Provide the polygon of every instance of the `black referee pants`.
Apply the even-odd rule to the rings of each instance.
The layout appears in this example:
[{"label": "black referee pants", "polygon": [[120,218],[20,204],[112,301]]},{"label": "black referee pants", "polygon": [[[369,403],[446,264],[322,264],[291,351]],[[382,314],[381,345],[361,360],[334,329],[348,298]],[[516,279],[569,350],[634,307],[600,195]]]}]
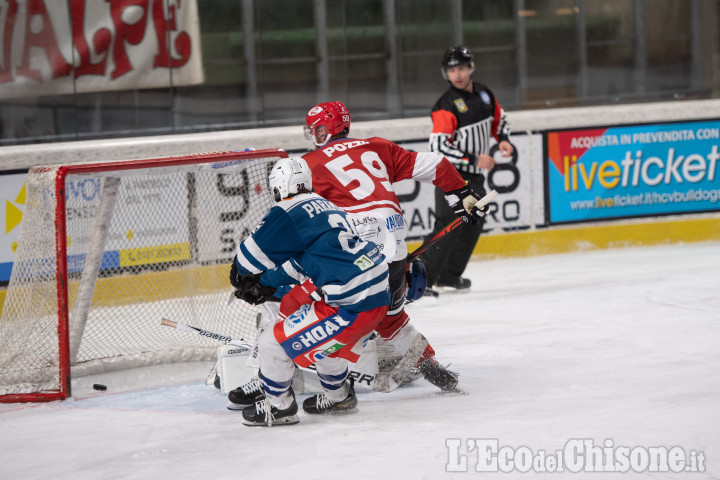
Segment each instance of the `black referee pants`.
[{"label": "black referee pants", "polygon": [[[449,237],[442,240],[435,246],[427,250],[422,257],[426,267],[429,287],[435,284],[455,284],[464,272],[483,228],[485,220],[481,218],[476,225],[463,224],[447,235]],[[435,188],[435,226],[433,231],[426,239],[431,238],[442,230],[457,217],[449,206],[441,189]],[[463,177],[476,192],[483,197],[486,193],[484,187],[484,178],[483,174],[471,175],[460,171]]]}]

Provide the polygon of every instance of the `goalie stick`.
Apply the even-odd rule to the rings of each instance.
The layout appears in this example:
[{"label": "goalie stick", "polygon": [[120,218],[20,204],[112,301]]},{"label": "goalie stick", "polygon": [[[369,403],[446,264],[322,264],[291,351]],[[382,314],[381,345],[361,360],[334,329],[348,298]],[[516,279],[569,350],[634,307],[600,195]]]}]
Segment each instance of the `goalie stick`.
[{"label": "goalie stick", "polygon": [[[252,350],[255,346],[251,343],[243,339],[234,339],[230,337],[211,332],[179,322],[173,321],[166,318],[161,318],[161,325],[215,339],[224,343]],[[354,369],[349,369],[349,375],[354,378],[357,383],[365,383],[371,388],[377,374],[377,370],[373,371],[368,362],[372,362],[377,369],[377,353],[373,350],[361,357]],[[218,364],[216,363],[209,374],[207,384],[209,385],[214,383],[216,388],[220,388],[219,383],[215,383],[215,379],[218,378]],[[315,374],[314,368],[305,369],[299,368],[304,374],[309,372],[314,378]],[[320,384],[317,384],[318,389],[321,389]],[[388,390],[377,390],[380,391],[390,391]]]},{"label": "goalie stick", "polygon": [[[425,242],[418,248],[408,255],[408,262],[413,260],[443,239],[451,232],[464,223],[463,222],[462,218],[458,217],[449,224],[433,237]],[[489,204],[498,195],[497,191],[493,189],[478,201],[473,208],[481,208]]]},{"label": "goalie stick", "polygon": [[235,339],[229,336],[222,335],[208,331],[179,322],[173,321],[166,318],[161,318],[161,325],[167,326],[191,333],[195,333],[199,335],[217,340],[226,344],[231,344],[243,348],[252,349],[255,345],[243,339]]}]

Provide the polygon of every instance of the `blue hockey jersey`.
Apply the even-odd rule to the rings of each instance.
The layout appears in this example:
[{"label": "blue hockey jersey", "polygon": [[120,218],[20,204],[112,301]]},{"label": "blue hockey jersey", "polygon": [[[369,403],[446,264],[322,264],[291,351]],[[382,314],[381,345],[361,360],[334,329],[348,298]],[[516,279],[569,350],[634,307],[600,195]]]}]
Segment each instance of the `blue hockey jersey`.
[{"label": "blue hockey jersey", "polygon": [[298,195],[278,203],[269,210],[256,230],[237,247],[237,267],[240,274],[262,274],[261,283],[274,287],[297,283],[300,275],[306,274],[324,293],[326,303],[356,312],[365,311],[389,304],[388,269],[384,257],[374,243],[363,241],[356,233],[345,213],[332,203],[315,193]]}]

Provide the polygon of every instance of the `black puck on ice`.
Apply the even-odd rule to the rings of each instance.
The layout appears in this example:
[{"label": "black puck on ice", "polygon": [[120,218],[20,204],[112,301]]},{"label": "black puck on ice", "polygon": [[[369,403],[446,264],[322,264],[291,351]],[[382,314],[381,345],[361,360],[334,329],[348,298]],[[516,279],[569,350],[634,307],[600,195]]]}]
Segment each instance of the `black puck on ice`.
[{"label": "black puck on ice", "polygon": [[92,387],[94,390],[103,391],[107,390],[107,386],[102,384],[98,384],[96,383],[92,385]]}]

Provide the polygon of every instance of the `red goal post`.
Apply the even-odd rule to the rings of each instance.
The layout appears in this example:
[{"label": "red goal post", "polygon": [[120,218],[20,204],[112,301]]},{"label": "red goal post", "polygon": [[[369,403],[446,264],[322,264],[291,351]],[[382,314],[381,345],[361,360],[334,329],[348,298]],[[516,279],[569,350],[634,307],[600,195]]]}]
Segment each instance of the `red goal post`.
[{"label": "red goal post", "polygon": [[267,187],[268,172],[277,159],[288,156],[283,149],[234,152],[222,152],[153,159],[58,165],[31,168],[26,181],[26,203],[13,268],[0,319],[0,402],[27,402],[63,399],[71,395],[71,377],[154,364],[213,359],[216,353],[217,341],[160,327],[160,318],[167,317],[213,331],[226,332],[233,337],[253,340],[258,309],[243,302],[226,302],[231,288],[227,277],[236,244],[250,234],[273,203]]}]

